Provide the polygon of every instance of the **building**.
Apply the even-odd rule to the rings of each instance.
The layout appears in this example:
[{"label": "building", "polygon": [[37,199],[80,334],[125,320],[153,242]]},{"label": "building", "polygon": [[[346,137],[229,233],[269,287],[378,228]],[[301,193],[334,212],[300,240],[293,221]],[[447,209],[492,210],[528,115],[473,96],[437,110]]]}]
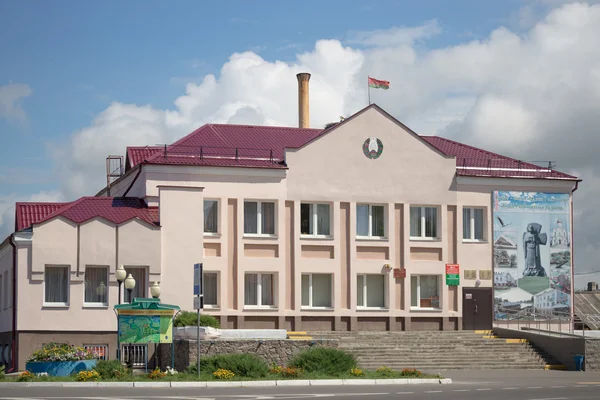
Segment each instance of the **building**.
[{"label": "building", "polygon": [[536,294],[534,297],[534,307],[537,312],[543,314],[551,314],[555,311],[565,312],[566,310],[568,313],[568,308],[569,298],[567,294],[559,290],[549,288]]},{"label": "building", "polygon": [[[116,354],[116,320],[112,307],[119,302],[115,270],[121,264],[137,281],[132,297],[149,297],[149,286],[157,280],[162,290],[161,300],[193,311],[193,263],[204,263],[204,312],[217,316],[224,328],[281,328],[292,330],[455,330],[491,323],[493,313],[493,238],[492,199],[495,190],[573,193],[579,179],[548,168],[536,166],[439,137],[419,135],[374,104],[325,130],[308,128],[308,75],[299,74],[299,128],[207,124],[167,147],[127,147],[124,174],[94,196],[66,203],[17,203],[15,232],[0,246],[0,271],[4,284],[0,318],[0,344],[5,355],[3,361],[23,368],[26,357],[43,343],[55,340],[90,346],[107,346],[111,358]],[[458,286],[446,284],[446,264],[458,264],[461,278]],[[474,316],[472,302],[479,297],[480,311]]]}]

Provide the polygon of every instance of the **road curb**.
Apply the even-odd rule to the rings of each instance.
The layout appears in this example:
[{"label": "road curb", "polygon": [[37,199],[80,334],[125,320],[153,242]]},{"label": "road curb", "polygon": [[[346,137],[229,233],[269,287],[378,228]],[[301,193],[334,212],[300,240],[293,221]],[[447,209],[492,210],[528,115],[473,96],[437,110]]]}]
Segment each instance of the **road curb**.
[{"label": "road curb", "polygon": [[74,382],[0,382],[0,388],[35,387],[57,387],[80,388],[98,387],[109,388],[135,387],[146,388],[230,388],[253,387],[296,386],[339,386],[346,385],[361,386],[384,385],[430,384],[452,384],[452,379],[447,378],[443,379],[334,379],[312,380],[292,380],[248,381],[234,381],[228,382],[224,381],[192,382],[179,381],[165,382]]}]

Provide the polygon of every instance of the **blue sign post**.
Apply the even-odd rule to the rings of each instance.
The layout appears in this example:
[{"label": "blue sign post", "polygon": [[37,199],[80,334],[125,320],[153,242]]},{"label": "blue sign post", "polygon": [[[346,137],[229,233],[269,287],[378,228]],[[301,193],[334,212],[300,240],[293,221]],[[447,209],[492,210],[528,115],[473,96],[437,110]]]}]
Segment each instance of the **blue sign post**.
[{"label": "blue sign post", "polygon": [[194,307],[197,311],[197,373],[200,377],[200,311],[203,306],[203,263],[195,263],[194,266],[194,296],[196,296],[194,303]]}]

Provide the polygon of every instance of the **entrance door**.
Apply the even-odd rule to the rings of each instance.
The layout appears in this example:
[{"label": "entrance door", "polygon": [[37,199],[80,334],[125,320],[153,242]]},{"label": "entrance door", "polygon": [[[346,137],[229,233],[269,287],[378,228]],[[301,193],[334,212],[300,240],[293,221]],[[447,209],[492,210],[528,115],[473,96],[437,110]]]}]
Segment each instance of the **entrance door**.
[{"label": "entrance door", "polygon": [[493,321],[493,301],[492,288],[463,288],[463,330],[487,330],[492,329]]}]

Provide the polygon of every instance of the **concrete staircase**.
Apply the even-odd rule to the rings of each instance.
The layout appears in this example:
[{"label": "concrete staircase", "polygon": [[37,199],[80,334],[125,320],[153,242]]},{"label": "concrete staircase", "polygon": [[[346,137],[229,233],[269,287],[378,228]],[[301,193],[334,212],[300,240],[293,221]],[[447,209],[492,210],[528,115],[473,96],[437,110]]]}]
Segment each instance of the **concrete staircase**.
[{"label": "concrete staircase", "polygon": [[416,368],[422,371],[433,372],[446,370],[469,369],[560,369],[564,368],[550,356],[532,344],[522,339],[502,339],[495,337],[491,331],[448,331],[368,332],[311,332],[312,340],[327,339],[338,339],[340,348],[357,356],[360,368],[375,369],[384,365],[396,370],[404,368]]}]

